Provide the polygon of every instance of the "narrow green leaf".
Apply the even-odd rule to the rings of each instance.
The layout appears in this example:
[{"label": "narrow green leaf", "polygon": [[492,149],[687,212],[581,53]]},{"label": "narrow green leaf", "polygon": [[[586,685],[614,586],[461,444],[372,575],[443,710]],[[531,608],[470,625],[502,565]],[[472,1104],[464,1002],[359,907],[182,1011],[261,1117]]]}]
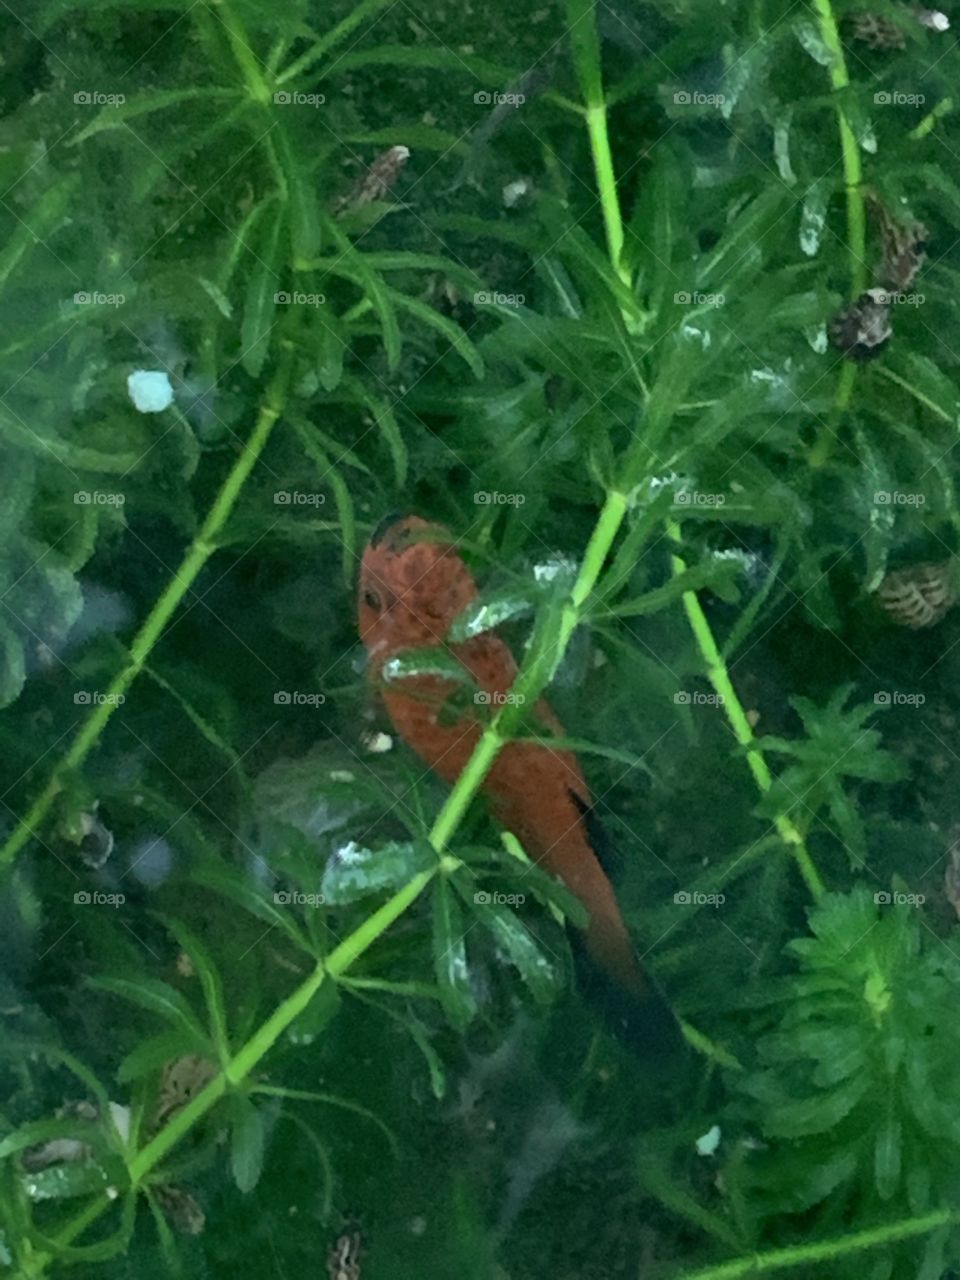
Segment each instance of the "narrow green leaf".
[{"label": "narrow green leaf", "polygon": [[733,293],[736,283],[754,274],[762,258],[764,237],[780,218],[787,200],[792,198],[779,182],[767,187],[749,203],[735,219],[716,245],[698,266],[696,283],[707,292],[728,290]]},{"label": "narrow green leaf", "polygon": [[796,21],[793,27],[795,35],[803,48],[819,65],[826,67],[832,67],[836,61],[836,54],[825,43],[817,27],[810,21],[805,19]]},{"label": "narrow green leaf", "polygon": [[173,919],[161,916],[164,923],[176,939],[181,948],[189,957],[202,986],[211,1028],[213,1042],[222,1060],[226,1061],[230,1055],[230,1050],[225,1003],[220,976],[213,959],[203,943],[182,923]]},{"label": "narrow green leaf", "polygon": [[169,682],[150,666],[145,664],[143,670],[155,683],[173,698],[207,741],[223,754],[245,787],[250,786],[243,769],[241,757],[208,721],[204,719],[194,707],[180,692],[174,685]]},{"label": "narrow green leaf", "polygon": [[374,416],[378,428],[390,451],[394,469],[394,478],[398,489],[402,489],[406,482],[409,459],[409,454],[402,432],[391,405],[387,401],[365,392],[364,398]]},{"label": "narrow green leaf", "polygon": [[874,1154],[874,1173],[878,1194],[882,1200],[889,1200],[896,1192],[899,1186],[901,1169],[901,1123],[895,1116],[889,1116],[882,1124],[876,1138]]},{"label": "narrow green leaf", "polygon": [[467,364],[478,379],[482,378],[484,373],[484,362],[476,346],[467,336],[464,330],[451,320],[420,300],[401,293],[387,286],[386,291],[395,306],[408,312],[427,326],[436,330],[451,344],[456,352]]},{"label": "narrow green leaf", "polygon": [[108,453],[80,445],[37,429],[35,423],[24,424],[10,414],[0,411],[0,436],[44,459],[55,459],[74,472],[94,471],[110,475],[127,473],[136,467],[142,456],[142,451],[118,451],[114,453]]},{"label": "narrow green leaf", "polygon": [[232,319],[233,309],[229,299],[223,291],[220,286],[202,276],[197,276],[197,282],[214,303],[220,313],[227,319]]},{"label": "narrow green leaf", "polygon": [[105,1134],[98,1121],[84,1120],[75,1116],[67,1116],[63,1118],[43,1119],[24,1123],[0,1139],[0,1161],[33,1146],[56,1139],[72,1139],[78,1142],[83,1142],[95,1148],[103,1146]]},{"label": "narrow green leaf", "polygon": [[327,904],[336,906],[349,904],[371,894],[402,887],[420,873],[433,867],[436,862],[436,854],[429,846],[418,842],[388,842],[375,849],[366,848],[351,841],[338,848],[327,862],[322,879],[322,891]]},{"label": "narrow green leaf", "polygon": [[88,980],[94,988],[112,993],[156,1014],[181,1030],[188,1036],[196,1049],[209,1053],[209,1039],[189,1004],[177,990],[161,980],[145,977],[134,980],[114,977],[95,977]]},{"label": "narrow green leaf", "polygon": [[603,106],[603,91],[599,37],[596,24],[594,0],[567,0],[566,12],[569,38],[572,47],[574,64],[583,99],[589,109]]},{"label": "narrow green leaf", "polygon": [[958,389],[930,358],[914,349],[891,349],[889,357],[878,371],[880,375],[904,389],[924,408],[954,428],[958,425]]},{"label": "narrow green leaf", "polygon": [[436,882],[433,899],[433,943],[434,967],[447,1016],[457,1029],[464,1030],[476,1014],[477,1008],[471,987],[465,943],[465,929],[460,905],[445,876],[439,876]]},{"label": "narrow green leaf", "polygon": [[180,1029],[173,1031],[166,1031],[139,1041],[130,1052],[122,1060],[116,1074],[118,1082],[130,1083],[145,1076],[161,1070],[164,1066],[194,1049],[193,1041],[186,1042]]},{"label": "narrow green leaf", "polygon": [[507,621],[531,614],[536,607],[532,592],[517,589],[486,593],[473,601],[455,618],[447,635],[450,643],[457,644],[476,636],[495,629]]},{"label": "narrow green leaf", "polygon": [[291,421],[308,454],[318,467],[320,482],[328,485],[333,490],[336,509],[341,529],[340,541],[342,570],[345,584],[351,585],[356,571],[356,535],[354,507],[350,488],[338,467],[331,463],[325,450],[321,446],[309,422],[294,416]]},{"label": "narrow green leaf", "polygon": [[105,1170],[98,1164],[88,1161],[72,1163],[58,1164],[28,1174],[24,1179],[28,1196],[33,1202],[66,1200],[91,1195],[104,1190],[108,1180]]},{"label": "narrow green leaf", "polygon": [[827,207],[831,189],[829,184],[824,180],[817,180],[809,187],[803,199],[799,232],[800,248],[809,257],[813,257],[818,253],[826,223]]},{"label": "narrow green leaf", "polygon": [[620,617],[645,616],[659,611],[671,604],[687,591],[696,591],[708,586],[724,599],[728,599],[729,589],[740,571],[740,566],[733,562],[709,561],[703,564],[692,566],[663,585],[634,600],[615,605],[610,612]]},{"label": "narrow green leaf", "polygon": [[280,237],[283,218],[274,215],[260,231],[256,251],[258,255],[248,280],[241,327],[241,365],[251,377],[258,378],[269,352],[271,333],[277,320],[277,308],[276,295],[282,291]]},{"label": "narrow green leaf", "polygon": [[125,102],[106,107],[84,128],[69,140],[68,146],[75,146],[100,133],[121,128],[128,120],[192,100],[201,99],[228,100],[238,101],[241,97],[237,90],[223,87],[205,87],[200,88],[156,91],[135,97]]},{"label": "narrow green leaf", "polygon": [[304,157],[298,154],[297,143],[287,128],[281,125],[277,132],[277,142],[287,186],[287,198],[290,215],[290,231],[294,267],[300,268],[321,250],[321,229],[315,180]]},{"label": "narrow green leaf", "polygon": [[265,1143],[265,1133],[263,1117],[260,1109],[244,1094],[239,1093],[232,1096],[231,1103],[230,1166],[234,1181],[241,1193],[247,1194],[253,1190],[258,1182],[262,1171]]},{"label": "narrow green leaf", "polygon": [[340,75],[361,67],[385,65],[394,68],[450,70],[460,77],[466,73],[475,77],[489,90],[507,91],[508,87],[520,78],[521,73],[472,55],[452,50],[408,44],[383,44],[370,49],[348,53],[334,60],[330,73]]},{"label": "narrow green leaf", "polygon": [[298,925],[296,914],[288,910],[282,911],[275,906],[271,897],[264,896],[263,892],[238,876],[234,870],[208,862],[194,871],[193,878],[198,884],[216,890],[242,907],[251,914],[285,933],[297,948],[311,954],[311,948],[308,940]]},{"label": "narrow green leaf", "polygon": [[781,108],[774,122],[774,156],[781,179],[791,187],[797,183],[797,176],[793,169],[790,154],[790,134],[792,115],[792,108]]},{"label": "narrow green leaf", "polygon": [[323,308],[317,318],[318,324],[313,328],[317,338],[316,363],[317,375],[321,385],[326,392],[333,392],[340,384],[343,374],[344,357],[348,348],[343,325],[331,308]]},{"label": "narrow green leaf", "polygon": [[489,931],[516,969],[538,1003],[547,1004],[555,998],[562,985],[561,975],[510,905],[494,901],[491,893],[481,889],[474,894],[471,910],[478,922]]},{"label": "narrow green leaf", "polygon": [[71,174],[52,185],[42,194],[24,218],[19,219],[0,251],[0,291],[5,286],[9,278],[28,252],[49,237],[64,214],[79,181],[78,175]]},{"label": "narrow green leaf", "polygon": [[363,254],[357,251],[335,219],[321,212],[321,224],[328,237],[337,247],[341,255],[343,272],[350,275],[366,294],[380,321],[389,370],[395,370],[399,362],[402,346],[401,333],[391,292],[377,272],[370,267]]},{"label": "narrow green leaf", "polygon": [[22,642],[5,621],[0,618],[0,708],[10,705],[19,697],[26,680],[25,662]]},{"label": "narrow green leaf", "polygon": [[668,147],[657,147],[651,170],[639,187],[638,196],[625,232],[625,262],[641,271],[640,287],[652,312],[660,312],[668,299],[676,292],[690,288],[690,282],[683,279],[681,274],[673,269],[672,262],[685,239],[684,222],[687,193],[679,162]]},{"label": "narrow green leaf", "polygon": [[229,237],[220,268],[217,274],[215,286],[225,297],[241,255],[254,255],[257,248],[258,224],[263,216],[270,207],[274,206],[274,216],[277,216],[278,205],[275,195],[271,195],[252,206],[233,235]]},{"label": "narrow green leaf", "polygon": [[435,645],[419,649],[400,652],[386,661],[381,672],[381,677],[385,683],[392,684],[414,677],[428,676],[468,686],[474,682],[468,671],[449,650]]}]

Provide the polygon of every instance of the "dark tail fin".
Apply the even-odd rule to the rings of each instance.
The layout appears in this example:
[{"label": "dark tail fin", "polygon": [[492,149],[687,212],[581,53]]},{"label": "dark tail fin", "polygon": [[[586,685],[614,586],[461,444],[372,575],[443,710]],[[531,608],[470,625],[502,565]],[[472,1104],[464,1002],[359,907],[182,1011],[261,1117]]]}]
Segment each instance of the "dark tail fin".
[{"label": "dark tail fin", "polygon": [[570,938],[579,988],[587,1000],[600,1012],[611,1031],[624,1045],[641,1058],[666,1065],[679,1061],[689,1050],[676,1015],[668,1001],[645,969],[644,973],[649,987],[649,994],[639,996],[624,988],[592,960],[579,930],[570,929]]},{"label": "dark tail fin", "polygon": [[[570,935],[579,986],[588,1000],[601,1012],[613,1033],[638,1056],[652,1060],[675,1061],[688,1049],[675,1014],[667,999],[646,969],[642,971],[648,994],[638,995],[622,986],[591,959],[582,935],[578,930],[570,929]],[[587,830],[590,844],[607,877],[612,880],[615,872],[616,855],[608,833],[589,804],[571,789],[569,793]]]}]

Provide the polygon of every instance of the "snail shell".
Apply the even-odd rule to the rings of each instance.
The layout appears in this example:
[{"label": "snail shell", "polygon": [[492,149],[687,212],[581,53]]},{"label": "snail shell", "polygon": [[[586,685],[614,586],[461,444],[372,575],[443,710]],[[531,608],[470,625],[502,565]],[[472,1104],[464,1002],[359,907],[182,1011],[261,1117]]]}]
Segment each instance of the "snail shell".
[{"label": "snail shell", "polygon": [[921,563],[887,573],[876,593],[881,606],[895,623],[913,629],[932,627],[942,619],[955,600],[950,561],[936,563]]}]

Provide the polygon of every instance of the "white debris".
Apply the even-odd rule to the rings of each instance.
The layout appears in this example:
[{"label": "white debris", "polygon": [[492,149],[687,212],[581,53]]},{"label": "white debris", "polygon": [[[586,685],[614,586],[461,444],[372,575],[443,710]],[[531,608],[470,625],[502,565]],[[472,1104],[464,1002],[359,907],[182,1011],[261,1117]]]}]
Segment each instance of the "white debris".
[{"label": "white debris", "polygon": [[143,413],[157,413],[166,409],[173,403],[174,393],[168,374],[164,371],[152,371],[138,370],[128,376],[127,382],[128,392],[137,410]]},{"label": "white debris", "polygon": [[702,1157],[709,1157],[715,1154],[720,1144],[722,1133],[719,1125],[713,1125],[706,1133],[696,1140],[695,1146],[698,1155]]}]

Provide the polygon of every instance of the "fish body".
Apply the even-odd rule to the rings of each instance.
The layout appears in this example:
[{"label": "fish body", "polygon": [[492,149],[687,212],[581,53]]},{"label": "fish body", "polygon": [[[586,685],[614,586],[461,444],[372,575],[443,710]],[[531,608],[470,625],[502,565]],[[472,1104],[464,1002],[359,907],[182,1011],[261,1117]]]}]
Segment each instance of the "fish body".
[{"label": "fish body", "polygon": [[[590,912],[583,939],[589,956],[636,1012],[647,1005],[648,1025],[632,1028],[655,1039],[679,1039],[676,1019],[637,959],[611,884],[592,846],[586,818],[591,804],[590,791],[573,752],[525,740],[504,744],[484,779],[483,790],[494,818],[518,837],[532,860],[562,881]],[[498,702],[510,692],[518,668],[508,645],[492,631],[451,646],[445,641],[451,623],[477,595],[476,585],[446,532],[413,515],[393,521],[376,531],[363,557],[359,588],[359,624],[372,678],[379,681],[385,661],[405,650],[439,646],[457,659],[490,702]],[[451,784],[458,778],[483,733],[483,722],[466,714],[455,720],[440,714],[452,690],[451,681],[435,675],[419,674],[382,684],[384,704],[397,732],[437,775]],[[538,701],[533,716],[557,736],[563,736],[563,727],[545,700]]]}]

